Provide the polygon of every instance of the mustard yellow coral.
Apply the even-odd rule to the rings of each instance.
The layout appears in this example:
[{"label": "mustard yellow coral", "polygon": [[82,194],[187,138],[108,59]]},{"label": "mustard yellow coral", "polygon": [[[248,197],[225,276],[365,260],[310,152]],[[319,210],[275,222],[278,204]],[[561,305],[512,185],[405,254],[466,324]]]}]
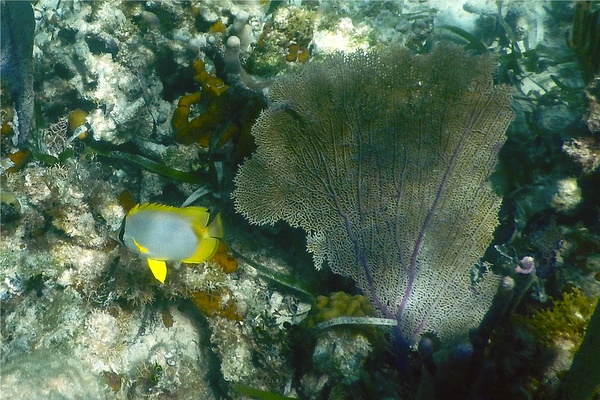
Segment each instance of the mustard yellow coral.
[{"label": "mustard yellow coral", "polygon": [[308,48],[305,46],[297,44],[291,44],[288,48],[288,53],[286,57],[286,61],[291,62],[298,61],[296,62],[304,63],[309,60],[310,54]]},{"label": "mustard yellow coral", "polygon": [[[214,146],[221,149],[226,143],[232,143],[234,148],[233,155],[236,160],[240,160],[250,154],[256,148],[251,133],[251,126],[259,112],[264,106],[264,102],[260,96],[249,97],[248,92],[232,94],[224,81],[206,70],[206,64],[202,61],[197,59],[192,65],[194,81],[200,86],[201,90],[181,97],[172,118],[172,125],[176,140],[181,143],[186,144],[198,143],[204,147]],[[191,107],[200,103],[203,110],[201,115],[195,117],[190,120]]]},{"label": "mustard yellow coral", "polygon": [[[375,310],[366,296],[358,295],[353,296],[343,292],[336,292],[326,296],[318,296],[307,316],[302,322],[303,328],[310,330],[320,323],[326,321],[341,317],[371,317],[376,316]],[[381,342],[381,332],[376,326],[366,325],[343,326],[345,325],[338,326],[331,329],[348,331],[365,334],[373,344]]]},{"label": "mustard yellow coral", "polygon": [[229,87],[219,78],[207,72],[205,64],[202,60],[197,60],[193,62],[193,67],[195,74],[193,78],[197,83],[201,85],[203,92],[212,98],[217,97],[224,93]]},{"label": "mustard yellow coral", "polygon": [[88,114],[87,112],[81,109],[77,108],[70,113],[68,117],[68,132],[72,134],[77,129],[81,126],[85,124]]},{"label": "mustard yellow coral", "polygon": [[365,296],[359,295],[352,296],[344,292],[336,292],[326,296],[318,296],[312,308],[304,322],[305,326],[310,329],[317,324],[334,318],[343,317],[357,317],[376,316],[375,311],[369,301]]},{"label": "mustard yellow coral", "polygon": [[6,173],[13,173],[17,171],[24,166],[26,162],[29,158],[31,154],[30,150],[24,149],[25,150],[20,150],[10,154],[8,154],[9,159],[13,162],[14,165],[10,167],[6,170]]},{"label": "mustard yellow coral", "polygon": [[[226,120],[225,103],[220,97],[229,87],[219,78],[207,72],[205,68],[205,63],[200,60],[196,60],[193,64],[194,75],[193,79],[201,86],[203,92],[196,92],[182,96],[174,113],[172,120],[172,125],[175,135],[177,141],[184,144],[191,144],[198,141],[203,147],[208,147],[210,143],[210,139],[217,126]],[[205,112],[189,121],[190,109],[192,105],[201,103],[202,95],[205,95],[209,101]],[[222,146],[238,129],[235,124],[231,124],[226,129],[219,141],[218,146]]]},{"label": "mustard yellow coral", "polygon": [[242,318],[237,312],[237,307],[230,290],[226,288],[213,291],[205,291],[193,293],[191,298],[195,306],[208,316],[211,317],[217,316],[231,320],[241,320]]},{"label": "mustard yellow coral", "polygon": [[217,251],[211,260],[212,262],[216,263],[221,267],[224,272],[228,274],[237,271],[238,265],[237,259],[228,253],[229,249],[227,245],[220,241]]}]

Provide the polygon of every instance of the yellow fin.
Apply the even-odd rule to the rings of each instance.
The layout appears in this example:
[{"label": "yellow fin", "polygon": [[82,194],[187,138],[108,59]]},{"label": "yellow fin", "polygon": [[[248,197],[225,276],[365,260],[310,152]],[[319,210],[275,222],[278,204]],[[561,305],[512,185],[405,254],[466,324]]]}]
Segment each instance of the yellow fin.
[{"label": "yellow fin", "polygon": [[191,206],[182,208],[172,206],[163,204],[155,203],[145,203],[141,204],[138,204],[131,209],[128,214],[129,216],[139,212],[146,211],[152,211],[169,212],[185,216],[189,218],[203,222],[205,227],[208,222],[209,216],[208,209],[204,207]]},{"label": "yellow fin", "polygon": [[206,221],[202,226],[194,220],[192,227],[199,241],[199,244],[194,254],[190,257],[181,261],[189,263],[201,263],[213,257],[218,248],[219,242],[219,238],[223,238],[224,233],[221,216],[219,212],[207,228]]},{"label": "yellow fin", "polygon": [[166,262],[164,261],[159,260],[147,259],[148,265],[152,272],[155,278],[163,284],[166,278],[167,272]]},{"label": "yellow fin", "polygon": [[193,224],[198,226],[204,229],[208,223],[209,217],[210,215],[207,208],[203,207],[191,206],[181,208],[174,208],[176,212],[187,217],[192,220]]},{"label": "yellow fin", "polygon": [[144,203],[142,204],[138,203],[132,208],[131,208],[127,214],[127,216],[130,216],[140,211],[142,211],[148,208],[152,209],[154,205],[155,206],[158,204],[152,203]]},{"label": "yellow fin", "polygon": [[201,239],[197,249],[195,253],[190,257],[181,261],[188,263],[201,263],[213,257],[217,250],[219,242],[218,238],[212,238],[208,237],[210,238]]},{"label": "yellow fin", "polygon": [[219,212],[212,222],[207,227],[209,213],[207,211],[205,220],[198,218],[192,219],[192,228],[196,235],[199,241],[208,238],[223,238],[224,233],[221,216]]},{"label": "yellow fin", "polygon": [[224,231],[221,216],[219,212],[214,219],[207,228],[207,232],[209,237],[216,238],[223,238],[224,235]]}]

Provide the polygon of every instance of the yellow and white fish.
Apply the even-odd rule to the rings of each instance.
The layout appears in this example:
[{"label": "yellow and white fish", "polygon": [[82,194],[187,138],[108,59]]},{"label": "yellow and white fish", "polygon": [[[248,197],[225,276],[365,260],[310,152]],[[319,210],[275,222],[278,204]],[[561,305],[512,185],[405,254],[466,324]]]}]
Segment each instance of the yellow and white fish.
[{"label": "yellow and white fish", "polygon": [[153,203],[138,204],[127,213],[117,234],[117,240],[146,259],[149,267],[156,279],[164,283],[167,273],[166,261],[180,261],[188,263],[200,263],[211,258],[217,250],[219,239],[223,237],[223,228],[220,214],[217,214],[213,221],[208,225],[210,215],[207,208],[193,206],[180,208],[171,206]]}]

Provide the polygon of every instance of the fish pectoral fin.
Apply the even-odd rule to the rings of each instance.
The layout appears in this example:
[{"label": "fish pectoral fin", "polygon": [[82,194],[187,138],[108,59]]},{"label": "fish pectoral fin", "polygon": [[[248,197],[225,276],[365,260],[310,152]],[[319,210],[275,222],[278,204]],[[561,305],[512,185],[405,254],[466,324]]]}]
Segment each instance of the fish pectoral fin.
[{"label": "fish pectoral fin", "polygon": [[148,253],[148,249],[145,247],[139,244],[136,240],[132,238],[132,240],[134,244],[140,253],[145,254],[143,253]]},{"label": "fish pectoral fin", "polygon": [[166,262],[161,260],[159,260],[147,259],[148,265],[153,274],[155,278],[163,284],[166,278],[167,272]]},{"label": "fish pectoral fin", "polygon": [[217,250],[219,242],[219,240],[215,238],[206,238],[201,240],[197,248],[195,253],[190,257],[181,261],[188,263],[201,263],[213,257]]}]

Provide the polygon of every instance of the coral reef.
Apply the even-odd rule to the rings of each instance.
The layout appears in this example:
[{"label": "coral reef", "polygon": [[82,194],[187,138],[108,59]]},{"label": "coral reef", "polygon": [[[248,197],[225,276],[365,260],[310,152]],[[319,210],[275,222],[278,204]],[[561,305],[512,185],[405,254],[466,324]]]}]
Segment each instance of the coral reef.
[{"label": "coral reef", "polygon": [[[5,397],[58,399],[225,398],[433,398],[541,399],[593,391],[597,372],[597,310],[586,327],[593,303],[600,293],[600,253],[598,143],[599,112],[596,44],[598,5],[593,2],[384,1],[147,1],[141,2],[40,0],[33,2],[2,1],[2,93],[0,104],[0,365],[0,391]],[[282,222],[268,227],[251,226],[235,209],[230,196],[238,167],[256,148],[250,130],[270,93],[271,103],[254,130],[275,114],[289,116],[267,139],[281,148],[282,133],[291,132],[286,152],[273,152],[272,157],[303,159],[285,190],[316,206],[295,211],[288,217],[313,219],[339,231],[339,224],[317,216],[343,209],[351,227],[333,239],[347,239],[350,231],[356,240],[328,259],[327,236],[312,229],[307,246],[305,233]],[[210,261],[199,264],[168,262],[169,277],[163,286],[155,280],[143,260],[110,237],[136,203],[155,202],[179,207],[185,199],[223,215],[225,242]],[[460,155],[455,165],[440,148],[437,168],[414,155],[415,146],[430,155],[433,142],[452,146],[454,135],[417,136],[400,128],[417,123],[427,132],[438,131],[435,120],[419,103],[427,89],[456,115],[468,115],[480,97],[467,95],[474,85],[505,108],[505,99],[489,84],[492,76],[495,84],[511,85],[515,116],[490,184],[483,184],[504,137],[489,138],[484,127],[478,130],[489,148],[465,139],[465,156],[478,162],[463,169]],[[423,309],[422,273],[409,290],[399,329],[394,301],[366,301],[399,296],[372,292],[368,275],[358,287],[352,279],[329,273],[343,265],[383,264],[371,278],[378,289],[389,275],[397,286],[399,258],[423,272],[442,249],[444,261],[465,260],[454,276],[444,268],[430,280],[441,284],[430,293],[443,293],[443,279],[461,275],[461,298],[478,292],[486,299],[469,307],[441,295],[435,309],[458,328],[424,324],[417,351],[401,351]],[[430,219],[458,228],[470,214],[481,229],[456,235],[481,239],[467,250],[463,242],[444,247],[448,229],[425,229],[422,244],[397,255],[392,242],[407,243],[404,233],[428,224],[410,219],[436,189],[442,195]],[[402,206],[378,197],[379,171],[387,171],[380,154],[398,153],[393,184],[402,184]],[[388,131],[386,122],[400,103],[409,107],[408,119],[394,118],[402,139],[371,140]],[[439,57],[439,41],[449,40],[466,48],[438,66],[421,61]],[[322,134],[332,130],[348,163],[336,166]],[[309,78],[318,70],[346,89],[333,105],[324,81]],[[476,183],[443,178],[444,162],[466,177],[485,169]],[[480,324],[495,282],[487,269],[503,275],[501,288]],[[483,213],[477,202],[465,203],[463,194],[475,191],[492,203]],[[270,189],[257,192],[251,206],[270,210]],[[316,185],[308,195],[301,190],[313,175],[321,185],[331,177],[335,191]],[[390,45],[407,47],[400,60],[386,56]],[[434,332],[461,332],[442,344]],[[496,237],[480,263],[470,268],[488,246],[493,226]],[[315,271],[307,247],[325,267]],[[447,184],[421,188],[433,176]],[[341,207],[328,203],[312,203],[323,198],[340,200]],[[444,85],[430,85],[432,75],[446,79]],[[355,181],[354,196],[339,189]],[[375,237],[394,237],[390,242],[367,241]],[[283,162],[278,174],[296,164]],[[372,223],[384,214],[387,225]],[[306,148],[305,135],[316,139]],[[292,99],[306,98],[297,108]],[[500,193],[504,200],[497,219]],[[477,85],[469,78],[481,74]]]},{"label": "coral reef", "polygon": [[[315,397],[321,392],[325,392],[329,390],[343,392],[348,391],[351,385],[356,384],[366,375],[364,368],[366,363],[376,350],[380,349],[383,342],[383,335],[381,330],[373,326],[365,325],[347,325],[343,324],[349,317],[364,317],[375,316],[376,312],[365,296],[358,295],[352,296],[343,292],[336,292],[327,296],[318,296],[310,311],[299,326],[298,339],[296,344],[299,370],[304,366],[305,370],[301,372],[301,391],[305,397]],[[326,321],[332,321],[338,319],[342,324],[326,328],[320,331],[316,330]],[[319,385],[312,384],[320,374],[324,376]]]},{"label": "coral reef", "polygon": [[191,299],[196,307],[211,317],[217,316],[232,320],[242,320],[243,318],[237,312],[237,307],[232,298],[232,294],[230,290],[224,290],[221,292],[197,292],[193,293]]},{"label": "coral reef", "polygon": [[[32,352],[54,351],[59,359],[64,353],[67,364],[88,365],[90,373],[81,379],[83,397],[108,398],[106,382],[121,380],[120,386],[113,382],[110,387],[118,396],[177,396],[188,399],[191,393],[201,393],[202,398],[213,398],[214,394],[206,377],[209,372],[196,361],[208,357],[204,349],[190,344],[209,340],[210,332],[199,327],[196,308],[190,303],[182,313],[175,303],[192,297],[192,293],[217,289],[229,294],[229,299],[256,296],[256,288],[236,289],[237,277],[229,277],[236,269],[236,262],[223,247],[217,264],[194,267],[174,264],[170,270],[172,283],[163,289],[156,285],[143,262],[110,239],[108,233],[118,227],[124,215],[118,196],[126,188],[156,196],[163,186],[151,188],[153,180],[148,179],[144,191],[131,175],[114,173],[111,167],[77,158],[70,158],[63,163],[49,166],[33,162],[7,175],[3,182],[2,245],[0,254],[2,285],[2,362],[6,369],[4,385],[21,374],[18,364]],[[68,368],[54,373],[49,366],[48,376],[41,374],[31,379],[41,380],[40,387],[48,387],[46,379],[55,379],[59,387],[63,374],[70,374]],[[146,374],[144,365],[159,365],[160,374]],[[61,386],[55,391],[69,398],[71,392]],[[254,323],[247,324],[245,335],[252,335]],[[170,318],[163,318],[165,302]],[[13,209],[13,219],[8,218],[7,208]],[[15,385],[15,390],[27,393],[24,388]],[[240,377],[232,371],[231,380]],[[248,303],[242,311],[248,313]],[[247,368],[237,364],[234,368]]]},{"label": "coral reef", "polygon": [[[202,92],[196,92],[182,96],[173,115],[172,124],[176,141],[187,145],[197,142],[202,146],[209,149],[209,152],[221,149],[227,144],[232,147],[233,159],[239,160],[251,153],[254,149],[254,143],[250,133],[251,125],[264,103],[261,95],[248,90],[241,90],[237,86],[231,89],[219,78],[207,72],[203,61],[197,60],[193,62],[194,76],[194,81],[200,85]],[[202,108],[201,114],[189,120],[190,110],[195,104]],[[239,65],[239,54],[237,50],[232,56]],[[236,72],[245,76],[245,72],[240,65]],[[229,38],[228,43],[234,38],[240,43],[237,37],[233,36]]]},{"label": "coral reef", "polygon": [[292,62],[297,61],[304,64],[309,58],[309,46],[313,38],[315,11],[306,8],[292,7],[278,7],[271,15],[257,41],[256,47],[247,61],[246,65],[250,73],[263,76],[268,75],[273,75],[284,66],[285,62]]},{"label": "coral reef", "polygon": [[338,381],[342,384],[349,385],[358,381],[364,373],[364,365],[367,358],[371,355],[373,348],[367,337],[352,335],[346,332],[341,334],[336,334],[332,332],[325,332],[317,341],[313,353],[312,360],[318,371],[331,377],[332,380]]},{"label": "coral reef", "polygon": [[317,324],[324,321],[344,316],[347,317],[362,317],[375,315],[375,311],[366,297],[360,295],[352,296],[343,292],[338,292],[325,296],[318,296],[310,312],[303,322],[304,326],[309,329],[313,327]]},{"label": "coral reef", "polygon": [[[515,317],[518,323],[524,324],[534,336],[541,346],[548,348],[560,345],[570,348],[576,351],[578,344],[582,341],[586,326],[596,306],[597,299],[587,297],[583,295],[577,290],[572,293],[565,294],[563,299],[553,301],[553,307],[535,311],[531,318],[527,319],[520,317]],[[558,342],[568,342],[573,343],[565,346]]]},{"label": "coral reef", "polygon": [[74,357],[53,351],[38,350],[14,359],[11,363],[3,365],[3,372],[0,383],[4,397],[10,398],[49,399],[66,399],[71,400],[85,398],[103,399],[108,398],[108,393],[100,378],[88,369],[82,367],[80,360]]},{"label": "coral reef", "polygon": [[557,182],[557,190],[552,199],[552,206],[559,212],[568,213],[566,212],[571,212],[581,203],[581,190],[578,186],[576,180],[572,178],[567,178]]},{"label": "coral reef", "polygon": [[[209,316],[217,316],[236,321],[243,320],[243,317],[237,312],[237,308],[232,291],[227,286],[223,286],[195,292],[191,293],[191,299],[195,306],[204,313]],[[218,247],[217,252],[210,260],[210,264],[216,264],[222,269],[224,273],[229,274],[233,273],[237,271],[238,263],[236,259],[227,253],[228,249],[226,245],[221,242]]]},{"label": "coral reef", "polygon": [[530,315],[517,314],[512,316],[505,325],[493,335],[489,358],[495,361],[495,381],[491,380],[487,391],[493,399],[509,395],[522,397],[526,393],[534,393],[536,398],[554,398],[561,378],[570,367],[574,355],[582,342],[586,326],[596,306],[597,299],[584,296],[578,289],[573,292],[565,294],[564,298],[552,300],[552,304],[543,309],[531,311]]}]

